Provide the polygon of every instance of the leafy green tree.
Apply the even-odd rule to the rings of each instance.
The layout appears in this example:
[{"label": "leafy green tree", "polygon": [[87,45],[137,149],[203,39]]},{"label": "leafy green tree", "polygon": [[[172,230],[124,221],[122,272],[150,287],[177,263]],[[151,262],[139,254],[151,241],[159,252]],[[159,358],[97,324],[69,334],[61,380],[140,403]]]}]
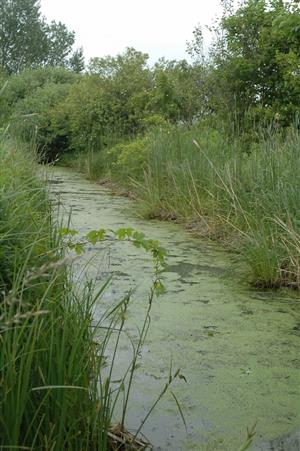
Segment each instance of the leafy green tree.
[{"label": "leafy green tree", "polygon": [[38,0],[0,0],[0,65],[8,74],[17,73],[26,68],[35,68],[43,65],[58,66],[66,66],[71,52],[75,37],[73,32],[68,31],[65,25],[60,22],[52,22],[48,25],[40,12],[40,5]]},{"label": "leafy green tree", "polygon": [[106,98],[105,83],[96,76],[91,76],[85,75],[80,82],[71,88],[68,96],[61,106],[69,120],[70,132],[70,145],[73,150],[83,152],[90,150],[100,149],[106,145],[107,136],[111,134],[114,126],[115,126],[113,112],[109,103],[106,103]]},{"label": "leafy green tree", "polygon": [[162,58],[155,66],[153,75],[154,83],[152,94],[148,106],[149,110],[153,113],[163,114],[164,118],[174,123],[181,122],[189,126],[197,119],[203,116],[206,110],[206,98],[204,86],[206,75],[206,69],[201,63],[193,65],[189,64],[186,60],[176,61],[168,61]]},{"label": "leafy green tree", "polygon": [[146,113],[146,106],[148,102],[152,86],[151,72],[147,65],[148,55],[138,51],[133,48],[127,48],[125,52],[114,57],[96,58],[92,59],[89,66],[90,73],[97,77],[103,86],[102,95],[102,105],[104,110],[110,112],[110,121],[114,124],[115,132],[121,135],[127,135],[134,134],[138,131]]},{"label": "leafy green tree", "polygon": [[234,110],[242,122],[246,114],[257,120],[279,118],[283,125],[290,123],[299,111],[300,81],[300,10],[297,2],[285,2],[281,0],[248,0],[242,2],[237,10],[224,17],[221,22],[221,34],[213,52],[213,61],[216,79],[217,94],[215,105],[220,97],[229,110]]},{"label": "leafy green tree", "polygon": [[85,67],[85,60],[83,50],[83,48],[82,47],[75,50],[72,55],[69,59],[68,63],[68,67],[73,71],[77,73],[81,73],[84,71]]},{"label": "leafy green tree", "polygon": [[31,66],[42,63],[44,56],[47,51],[47,37],[43,30],[44,24],[40,15],[38,2],[35,0],[0,0],[0,15],[1,19],[0,32],[0,65],[9,73],[14,73],[19,72],[24,66]]},{"label": "leafy green tree", "polygon": [[191,42],[187,41],[186,44],[186,50],[189,55],[195,62],[204,61],[203,37],[203,34],[202,29],[200,25],[197,25],[193,31],[193,38]]},{"label": "leafy green tree", "polygon": [[47,41],[47,51],[44,62],[47,65],[54,67],[63,67],[67,65],[68,58],[71,53],[72,49],[75,39],[75,33],[68,30],[65,24],[58,22],[52,21],[50,25],[46,24],[44,26],[44,32],[46,33]]}]

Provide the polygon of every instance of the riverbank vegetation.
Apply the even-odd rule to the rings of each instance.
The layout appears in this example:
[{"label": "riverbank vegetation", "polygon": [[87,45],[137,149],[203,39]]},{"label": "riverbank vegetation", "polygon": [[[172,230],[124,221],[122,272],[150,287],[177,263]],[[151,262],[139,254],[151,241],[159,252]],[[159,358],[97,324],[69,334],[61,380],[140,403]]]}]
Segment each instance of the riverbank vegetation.
[{"label": "riverbank vegetation", "polygon": [[92,293],[86,290],[80,295],[75,293],[68,282],[66,262],[60,250],[60,240],[51,216],[48,199],[43,186],[36,178],[34,160],[15,146],[1,143],[0,152],[1,173],[0,178],[1,193],[0,197],[1,207],[0,235],[1,241],[0,263],[1,331],[0,375],[1,379],[0,426],[0,448],[45,449],[108,449],[108,427],[110,423],[110,383],[100,389],[99,375],[104,364],[104,344],[96,344],[94,330],[91,326],[93,301]]},{"label": "riverbank vegetation", "polygon": [[131,48],[114,57],[97,57],[90,61],[85,73],[71,71],[68,62],[45,67],[2,74],[1,121],[3,128],[10,122],[10,133],[27,142],[35,142],[44,160],[70,164],[82,171],[91,179],[115,182],[138,199],[140,212],[145,216],[180,220],[197,233],[219,239],[239,254],[245,263],[248,280],[257,287],[300,287],[299,168],[300,28],[300,13],[298,2],[245,0],[236,9],[228,1],[221,20],[215,27],[215,40],[208,54],[203,53],[201,28],[195,27],[193,41],[186,46],[192,62],[160,60],[151,68],[148,63],[148,55]]},{"label": "riverbank vegetation", "polygon": [[[1,449],[25,449],[80,450],[149,449],[148,444],[138,437],[140,429],[134,435],[126,431],[125,419],[135,371],[150,322],[150,312],[154,296],[159,294],[163,289],[159,276],[164,259],[164,252],[157,241],[148,240],[140,233],[131,229],[120,229],[109,239],[127,239],[152,255],[154,267],[153,287],[149,287],[150,293],[144,321],[139,331],[138,340],[133,346],[132,357],[124,371],[118,381],[113,381],[115,363],[117,359],[119,343],[131,297],[130,290],[109,307],[104,308],[103,314],[97,324],[93,319],[94,305],[99,301],[110,280],[95,291],[91,282],[74,286],[72,275],[72,257],[66,257],[64,250],[67,242],[69,248],[81,254],[87,242],[91,245],[105,239],[106,230],[92,231],[85,237],[75,238],[76,231],[61,226],[54,220],[44,182],[36,177],[37,164],[31,152],[18,144],[11,142],[0,142],[0,167],[6,169],[0,173],[0,302],[1,306],[0,315],[0,445]],[[157,402],[177,378],[183,377],[177,369],[170,377],[142,424],[146,421]],[[118,398],[125,399],[121,404],[120,424],[115,425],[112,418]]]},{"label": "riverbank vegetation", "polygon": [[[48,23],[40,14],[38,2],[34,0],[1,3],[0,58],[0,353],[0,448],[68,450],[109,449],[126,445],[125,416],[133,374],[149,322],[149,314],[154,291],[164,291],[157,276],[150,293],[149,307],[138,345],[119,385],[111,384],[117,348],[108,344],[113,332],[118,331],[113,340],[116,344],[123,328],[130,294],[105,313],[98,328],[92,323],[94,303],[103,292],[94,293],[91,285],[75,290],[71,285],[72,262],[63,255],[63,244],[69,229],[61,230],[53,219],[46,189],[36,176],[36,160],[72,166],[94,180],[111,183],[137,199],[139,212],[145,217],[180,221],[197,234],[217,239],[240,255],[249,282],[259,288],[300,288],[300,143],[299,120],[300,78],[300,14],[298,1],[285,3],[280,0],[244,0],[235,10],[229,1],[219,24],[215,26],[215,41],[207,55],[203,53],[201,28],[195,27],[193,40],[187,47],[191,62],[160,60],[151,68],[146,54],[129,47],[121,55],[93,58],[85,69],[82,49],[73,51],[74,35],[61,23]],[[158,244],[127,228],[115,232],[119,239],[135,240],[135,244],[148,250],[154,256],[156,277],[164,254]],[[119,395],[125,399],[120,426],[111,430],[114,401]],[[104,237],[104,230],[92,231],[88,239],[90,244]],[[170,377],[159,398],[176,377],[183,378],[178,371]],[[73,248],[81,251],[85,244],[79,241]],[[132,447],[135,438],[127,434]],[[142,449],[143,443],[135,442]]]},{"label": "riverbank vegetation", "polygon": [[96,154],[80,155],[75,165],[78,170],[85,168],[86,175],[95,179],[112,179],[132,193],[139,201],[139,211],[144,217],[176,220],[185,223],[194,233],[219,239],[232,249],[239,253],[248,266],[248,278],[253,285],[264,288],[285,286],[299,288],[300,241],[298,216],[300,180],[298,168],[300,163],[299,158],[300,135],[298,131],[292,128],[283,135],[274,133],[263,132],[250,153],[241,152],[236,142],[228,142],[222,133],[197,126],[189,130],[183,131],[176,128],[166,131],[152,133],[140,140],[136,140],[131,143],[120,144]]},{"label": "riverbank vegetation", "polygon": [[[0,449],[98,450],[131,449],[135,450],[152,448],[139,437],[140,427],[134,435],[127,431],[125,422],[134,375],[149,326],[152,299],[164,290],[159,276],[165,253],[156,241],[148,240],[140,233],[129,228],[110,232],[110,239],[126,239],[149,253],[153,262],[153,285],[150,289],[145,316],[137,335],[138,341],[132,344],[132,355],[122,373],[118,367],[118,381],[113,380],[119,344],[131,298],[131,290],[104,310],[99,322],[94,320],[95,303],[99,301],[110,280],[96,291],[91,283],[73,283],[73,259],[65,250],[83,253],[86,243],[92,245],[105,238],[105,230],[92,231],[85,237],[75,239],[76,231],[60,226],[55,216],[42,175],[37,163],[38,159],[54,160],[55,154],[47,149],[64,148],[66,135],[61,133],[53,143],[52,126],[47,130],[49,124],[48,117],[53,107],[66,98],[72,85],[79,81],[80,51],[70,54],[74,36],[63,24],[53,22],[49,26],[39,12],[39,6],[35,0],[1,3],[0,58],[1,63],[0,84],[0,286]],[[158,401],[176,379],[182,377],[178,369],[169,379],[141,424],[145,422]],[[117,401],[120,405],[117,425],[112,419]],[[45,148],[45,153],[41,155],[40,148]],[[29,13],[28,22],[23,20]]]},{"label": "riverbank vegetation", "polygon": [[12,145],[2,144],[0,152],[1,172],[1,220],[0,224],[1,250],[1,358],[0,368],[1,378],[0,427],[1,431],[0,440],[1,448],[28,447],[55,449],[85,449],[88,443],[108,440],[105,432],[95,431],[95,421],[99,416],[96,396],[96,377],[99,358],[93,342],[93,333],[90,327],[91,313],[88,299],[78,300],[68,285],[65,266],[59,251],[59,241],[52,222],[45,190],[34,174],[35,165],[33,159]]}]

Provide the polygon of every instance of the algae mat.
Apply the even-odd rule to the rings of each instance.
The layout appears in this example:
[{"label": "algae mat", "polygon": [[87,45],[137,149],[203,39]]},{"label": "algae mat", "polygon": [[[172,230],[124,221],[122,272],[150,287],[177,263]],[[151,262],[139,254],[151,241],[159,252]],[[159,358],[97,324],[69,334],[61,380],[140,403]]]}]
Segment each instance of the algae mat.
[{"label": "algae mat", "polygon": [[[137,370],[127,418],[127,426],[133,430],[137,428],[168,378],[170,362],[186,376],[187,383],[180,381],[173,388],[186,418],[187,433],[184,428],[174,400],[169,394],[163,398],[142,430],[157,450],[236,450],[243,441],[246,429],[256,423],[256,442],[277,437],[295,430],[300,423],[300,320],[299,299],[268,293],[260,293],[238,286],[231,274],[232,258],[213,243],[193,238],[177,224],[141,220],[136,217],[133,203],[126,199],[113,195],[106,189],[67,169],[55,168],[52,173],[51,194],[59,198],[65,218],[72,211],[72,226],[84,234],[90,230],[99,228],[116,229],[129,226],[145,233],[147,237],[159,240],[168,251],[168,266],[163,276],[167,292],[154,302],[148,338],[141,357],[141,367]],[[100,285],[112,273],[113,279],[95,312],[95,320],[108,305],[122,297],[130,287],[135,288],[127,322],[127,329],[133,340],[137,339],[137,326],[141,324],[147,305],[152,266],[149,256],[127,243],[118,242],[111,246],[102,244],[90,248],[81,259],[78,274],[84,272]],[[124,338],[120,348],[117,371],[122,371],[130,357],[130,343]]]}]

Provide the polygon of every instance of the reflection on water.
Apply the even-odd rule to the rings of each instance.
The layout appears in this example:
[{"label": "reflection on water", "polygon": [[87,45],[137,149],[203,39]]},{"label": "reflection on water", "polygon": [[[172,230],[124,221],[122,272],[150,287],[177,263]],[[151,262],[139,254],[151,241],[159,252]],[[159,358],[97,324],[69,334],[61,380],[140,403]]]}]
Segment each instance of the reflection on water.
[{"label": "reflection on water", "polygon": [[[171,360],[174,367],[180,367],[187,380],[186,384],[180,381],[174,389],[184,412],[188,428],[187,435],[174,402],[168,395],[163,399],[144,427],[144,432],[158,450],[235,450],[244,439],[246,428],[257,422],[257,440],[273,438],[294,430],[300,422],[300,347],[300,319],[298,302],[296,298],[281,297],[272,293],[258,293],[239,287],[226,276],[233,264],[229,257],[213,243],[194,239],[177,224],[136,219],[131,202],[126,199],[111,195],[107,190],[66,169],[54,168],[51,189],[54,197],[59,194],[66,217],[72,209],[72,226],[82,233],[99,228],[115,229],[126,226],[144,232],[148,238],[158,239],[169,254],[164,280],[168,291],[153,304],[152,321],[146,347],[143,351],[141,368],[137,371],[128,416],[128,427],[136,429],[167,379]],[[89,260],[87,272],[99,285],[113,272],[114,277],[95,314],[96,319],[108,304],[120,298],[131,287],[135,288],[127,328],[133,337],[137,335],[136,328],[142,321],[146,306],[152,267],[149,256],[125,242],[118,242],[113,245],[102,243],[90,248],[81,260],[81,270]],[[128,362],[130,349],[129,342],[125,338],[121,345],[118,363],[120,368]]]}]

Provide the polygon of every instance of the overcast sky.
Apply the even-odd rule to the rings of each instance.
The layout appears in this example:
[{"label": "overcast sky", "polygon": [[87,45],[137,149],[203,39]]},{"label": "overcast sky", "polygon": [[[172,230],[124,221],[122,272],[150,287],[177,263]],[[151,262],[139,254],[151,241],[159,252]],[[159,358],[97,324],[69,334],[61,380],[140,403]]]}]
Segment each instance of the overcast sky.
[{"label": "overcast sky", "polygon": [[[179,59],[187,57],[186,52],[186,41],[192,39],[192,32],[197,23],[202,26],[211,25],[214,18],[221,13],[220,0],[152,0],[148,1],[140,0],[86,0],[82,1],[66,0],[41,0],[41,12],[49,20],[63,21],[70,29],[75,31],[77,39],[76,46],[82,46],[87,60],[91,57],[98,56],[113,55],[123,52],[126,47],[133,47],[150,55],[150,62],[154,62],[160,57],[164,56],[168,59]],[[205,42],[209,42],[209,32],[204,30]]]}]

